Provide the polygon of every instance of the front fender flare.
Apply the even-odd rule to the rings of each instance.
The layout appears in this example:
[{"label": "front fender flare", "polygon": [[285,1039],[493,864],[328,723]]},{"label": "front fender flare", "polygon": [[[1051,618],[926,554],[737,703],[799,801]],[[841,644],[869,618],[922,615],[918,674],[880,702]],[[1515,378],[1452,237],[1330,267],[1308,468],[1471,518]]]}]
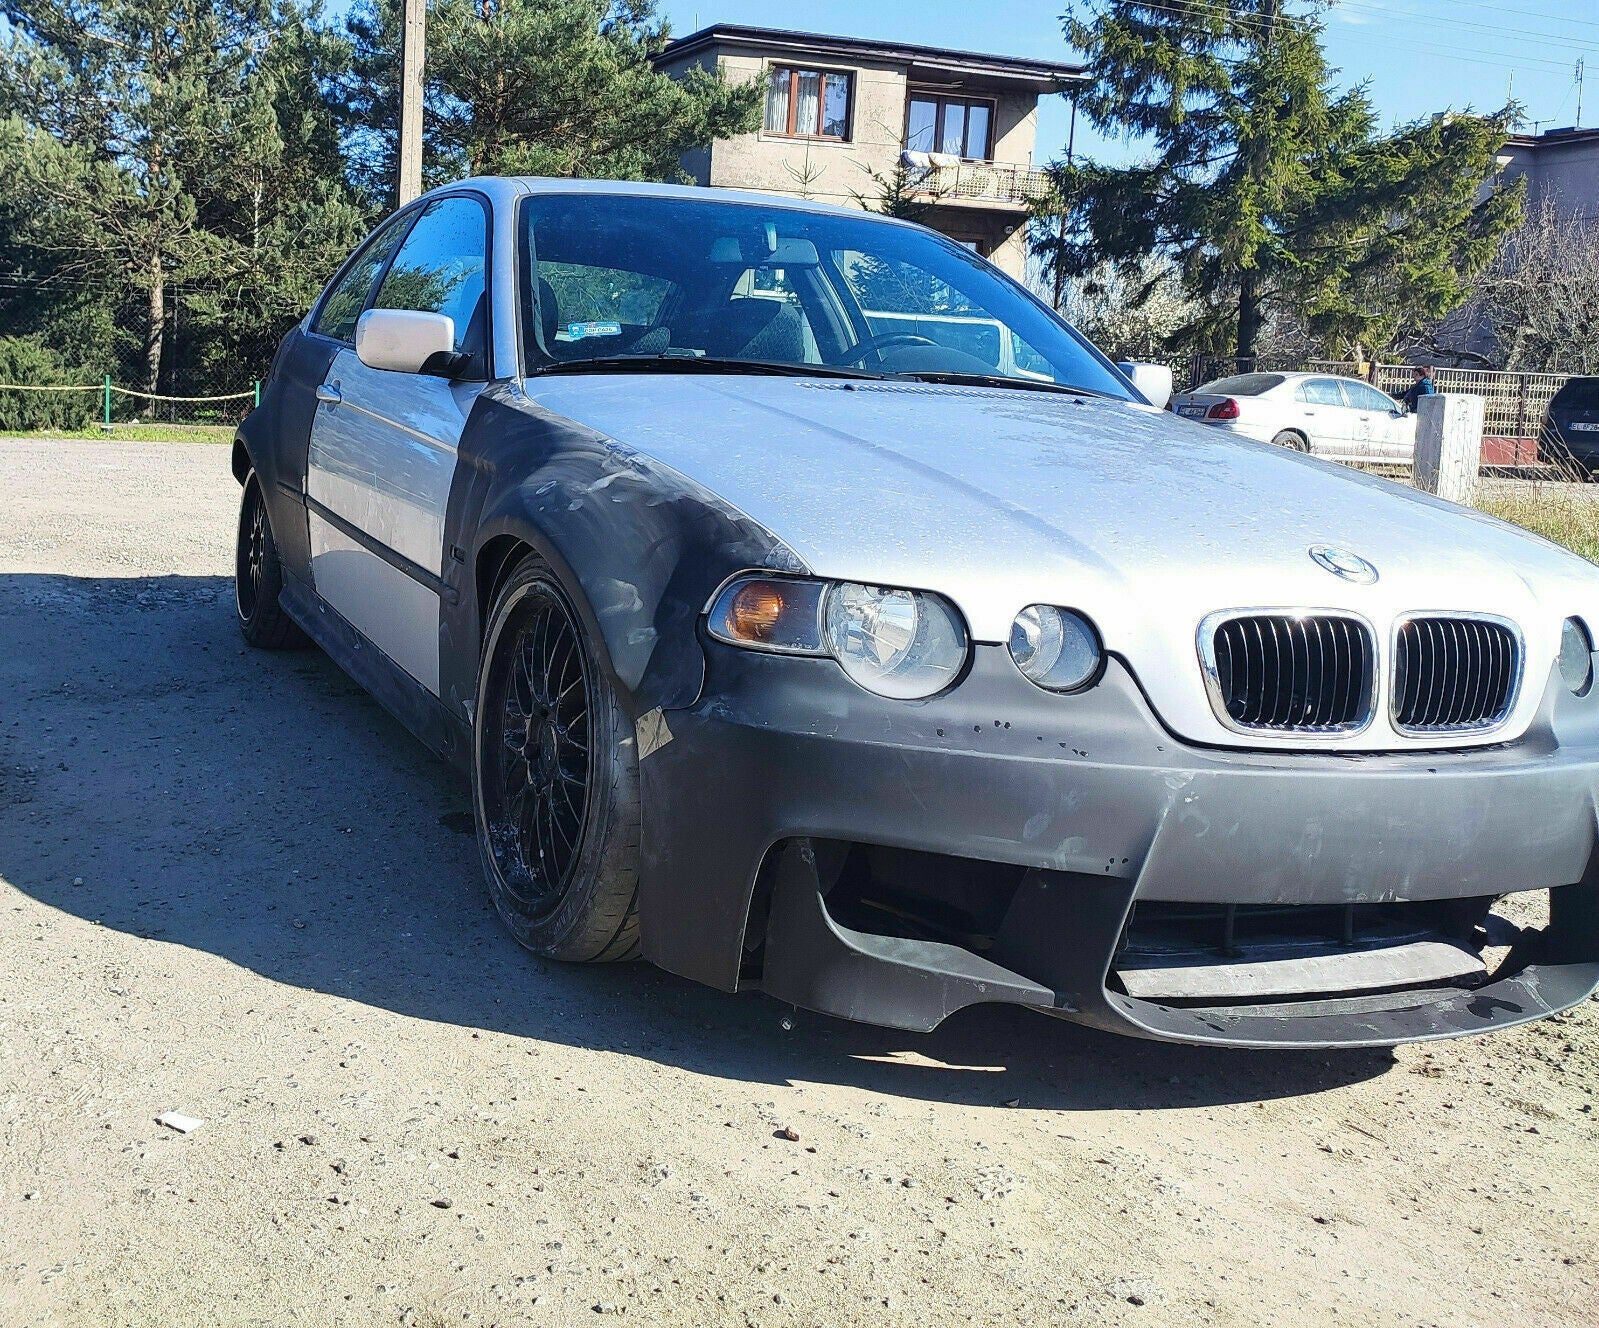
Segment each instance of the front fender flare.
[{"label": "front fender flare", "polygon": [[494,387],[479,398],[463,432],[444,530],[446,565],[460,593],[441,618],[441,694],[452,711],[468,719],[493,584],[483,564],[514,539],[547,561],[573,597],[623,703],[634,720],[653,710],[687,707],[697,699],[703,683],[704,660],[697,633],[698,616],[709,597],[730,574],[754,566],[803,574],[808,569],[788,546],[737,508],[666,465],[573,421],[540,408],[513,385]]}]

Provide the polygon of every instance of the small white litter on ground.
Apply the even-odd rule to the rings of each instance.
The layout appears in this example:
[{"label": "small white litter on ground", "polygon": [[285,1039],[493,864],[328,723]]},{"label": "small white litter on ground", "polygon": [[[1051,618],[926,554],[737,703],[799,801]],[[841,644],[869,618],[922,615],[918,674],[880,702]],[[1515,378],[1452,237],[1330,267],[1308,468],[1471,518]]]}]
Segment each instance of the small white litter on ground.
[{"label": "small white litter on ground", "polygon": [[201,1119],[186,1115],[176,1111],[167,1111],[156,1118],[157,1123],[168,1127],[182,1134],[187,1134],[197,1129],[205,1122]]}]

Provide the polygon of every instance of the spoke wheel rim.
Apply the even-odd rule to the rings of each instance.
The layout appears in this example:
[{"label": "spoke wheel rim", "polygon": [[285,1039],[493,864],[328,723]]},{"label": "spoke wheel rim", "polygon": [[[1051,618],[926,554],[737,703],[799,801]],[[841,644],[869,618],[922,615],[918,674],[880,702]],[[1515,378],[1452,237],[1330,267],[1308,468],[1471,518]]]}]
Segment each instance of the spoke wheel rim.
[{"label": "spoke wheel rim", "polygon": [[259,601],[264,568],[266,541],[266,522],[264,504],[258,491],[252,483],[241,516],[237,556],[236,581],[237,602],[240,616],[247,620],[252,616]]},{"label": "spoke wheel rim", "polygon": [[537,918],[547,917],[559,907],[576,868],[588,823],[592,780],[591,695],[589,667],[575,623],[563,599],[551,586],[536,583],[517,603],[501,635],[491,666],[490,686],[479,722],[487,726],[479,756],[489,843],[497,872],[505,887]]}]

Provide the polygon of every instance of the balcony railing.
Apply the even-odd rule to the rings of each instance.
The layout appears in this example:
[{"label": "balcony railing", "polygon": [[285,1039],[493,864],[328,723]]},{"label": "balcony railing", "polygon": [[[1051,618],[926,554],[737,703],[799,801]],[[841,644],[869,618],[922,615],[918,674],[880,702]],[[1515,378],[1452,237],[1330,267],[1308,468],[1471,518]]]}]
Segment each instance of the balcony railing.
[{"label": "balcony railing", "polygon": [[960,161],[951,163],[941,162],[928,154],[907,152],[904,159],[912,172],[909,186],[916,195],[941,200],[985,202],[1025,206],[1046,195],[1049,189],[1049,173],[1042,169],[1006,163]]}]

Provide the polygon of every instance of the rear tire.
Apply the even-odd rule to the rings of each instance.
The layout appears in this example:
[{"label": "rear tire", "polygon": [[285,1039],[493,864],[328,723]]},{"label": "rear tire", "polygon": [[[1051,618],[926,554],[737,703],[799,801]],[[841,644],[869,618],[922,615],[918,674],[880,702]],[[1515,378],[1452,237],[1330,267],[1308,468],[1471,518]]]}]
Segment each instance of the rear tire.
[{"label": "rear tire", "polygon": [[299,649],[309,644],[306,635],[281,607],[282,569],[258,477],[252,469],[244,480],[236,547],[236,607],[242,634],[250,646],[271,650]]},{"label": "rear tire", "polygon": [[1307,454],[1310,450],[1309,443],[1305,436],[1293,430],[1284,430],[1275,435],[1272,440],[1273,444],[1291,450]]},{"label": "rear tire", "polygon": [[519,943],[537,954],[567,962],[603,962],[635,958],[638,952],[637,888],[641,817],[635,734],[570,598],[543,560],[530,555],[514,568],[495,595],[484,640],[475,708],[472,773],[474,810],[483,868],[495,907]]}]

